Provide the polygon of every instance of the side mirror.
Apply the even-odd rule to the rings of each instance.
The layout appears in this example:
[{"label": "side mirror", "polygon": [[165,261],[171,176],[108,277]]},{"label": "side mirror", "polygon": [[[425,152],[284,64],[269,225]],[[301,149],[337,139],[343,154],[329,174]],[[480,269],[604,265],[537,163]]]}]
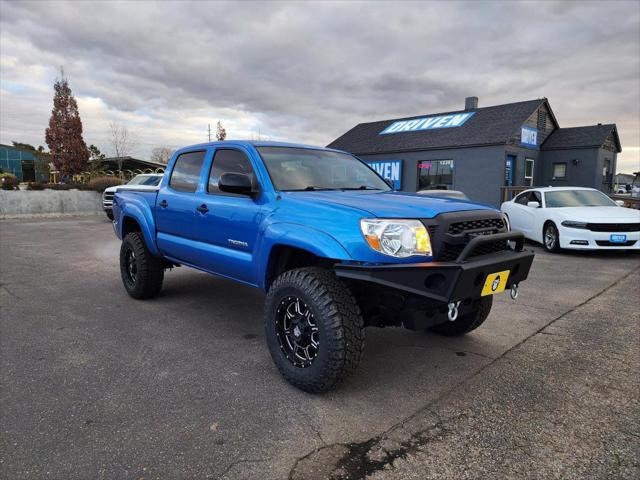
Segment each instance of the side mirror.
[{"label": "side mirror", "polygon": [[529,201],[528,203],[527,201],[527,206],[530,208],[540,208],[540,203],[536,201]]},{"label": "side mirror", "polygon": [[250,176],[245,174],[228,172],[222,174],[219,180],[218,185],[219,190],[224,192],[251,196],[255,192],[252,183]]},{"label": "side mirror", "polygon": [[615,203],[619,206],[623,207],[625,202],[622,200],[616,200]]}]

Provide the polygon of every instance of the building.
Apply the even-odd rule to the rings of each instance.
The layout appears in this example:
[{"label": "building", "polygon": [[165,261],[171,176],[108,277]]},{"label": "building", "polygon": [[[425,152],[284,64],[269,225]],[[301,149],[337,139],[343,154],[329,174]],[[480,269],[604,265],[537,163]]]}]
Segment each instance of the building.
[{"label": "building", "polygon": [[49,159],[48,154],[30,149],[0,144],[0,171],[10,173],[16,176],[20,182],[25,182],[48,181],[49,177]]},{"label": "building", "polygon": [[479,108],[477,97],[468,97],[463,110],[359,124],[328,145],[332,148],[348,151],[360,157],[384,176],[391,178],[398,189],[406,191],[445,187],[465,192],[472,200],[497,205],[516,191],[528,186],[554,185],[581,186],[597,188],[608,193],[612,190],[617,156],[621,148],[615,124],[567,128],[561,129],[547,98]]},{"label": "building", "polygon": [[155,162],[154,161],[138,159],[130,156],[125,156],[121,157],[112,157],[99,160],[90,160],[91,169],[112,173],[116,173],[120,170],[126,174],[134,175],[144,173],[163,173],[166,167],[166,164]]}]

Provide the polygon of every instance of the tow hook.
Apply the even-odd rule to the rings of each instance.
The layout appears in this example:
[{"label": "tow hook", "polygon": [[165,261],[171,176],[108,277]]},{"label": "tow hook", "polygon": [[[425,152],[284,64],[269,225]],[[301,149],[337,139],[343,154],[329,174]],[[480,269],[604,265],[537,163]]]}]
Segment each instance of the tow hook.
[{"label": "tow hook", "polygon": [[461,302],[457,301],[458,302],[452,302],[448,303],[448,317],[449,321],[453,321],[452,322],[456,320],[458,316],[458,309]]},{"label": "tow hook", "polygon": [[511,299],[515,300],[518,296],[519,291],[518,293],[519,284],[518,283],[514,283],[516,284],[513,284],[510,290],[510,295]]}]

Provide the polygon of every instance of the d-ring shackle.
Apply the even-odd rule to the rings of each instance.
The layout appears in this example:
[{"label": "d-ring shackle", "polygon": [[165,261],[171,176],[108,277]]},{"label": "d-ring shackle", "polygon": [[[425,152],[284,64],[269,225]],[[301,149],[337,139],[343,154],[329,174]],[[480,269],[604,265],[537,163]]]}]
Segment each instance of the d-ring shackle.
[{"label": "d-ring shackle", "polygon": [[448,318],[450,321],[454,321],[457,319],[458,315],[458,309],[461,302],[457,301],[458,302],[452,302],[448,303]]}]

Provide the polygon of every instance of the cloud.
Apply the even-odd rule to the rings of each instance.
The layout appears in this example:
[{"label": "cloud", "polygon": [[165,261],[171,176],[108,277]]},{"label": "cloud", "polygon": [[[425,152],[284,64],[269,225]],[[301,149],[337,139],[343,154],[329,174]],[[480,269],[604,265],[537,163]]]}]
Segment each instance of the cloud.
[{"label": "cloud", "polygon": [[637,2],[578,3],[480,2],[322,2],[316,3],[222,2],[1,2],[0,49],[2,54],[0,141],[20,140],[41,145],[51,108],[52,86],[60,65],[64,65],[82,114],[86,141],[109,151],[107,135],[109,121],[123,121],[139,133],[138,155],[145,156],[158,144],[177,146],[206,140],[207,124],[222,119],[231,138],[247,137],[258,131],[271,138],[325,145],[359,122],[458,109],[467,95],[479,95],[481,106],[548,96],[562,126],[617,122],[625,151],[620,158],[621,170],[639,167],[640,119],[640,7]]}]

